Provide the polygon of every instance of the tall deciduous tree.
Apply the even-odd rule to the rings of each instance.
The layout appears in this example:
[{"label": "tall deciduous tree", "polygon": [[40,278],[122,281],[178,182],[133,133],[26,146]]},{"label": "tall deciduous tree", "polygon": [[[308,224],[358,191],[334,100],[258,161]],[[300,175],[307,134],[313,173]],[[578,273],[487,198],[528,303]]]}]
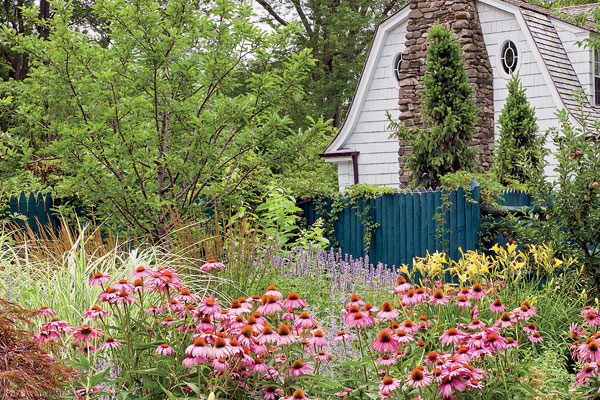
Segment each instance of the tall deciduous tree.
[{"label": "tall deciduous tree", "polygon": [[421,116],[429,130],[401,129],[399,134],[412,144],[412,152],[405,166],[410,169],[412,183],[418,186],[438,186],[442,175],[461,170],[471,170],[474,164],[475,150],[470,148],[478,119],[478,109],[475,104],[473,88],[468,81],[459,45],[453,38],[453,32],[436,23],[430,30],[428,38],[426,74],[423,79],[424,91],[422,102]]},{"label": "tall deciduous tree", "polygon": [[500,138],[494,159],[494,171],[501,183],[506,184],[512,179],[525,184],[533,177],[542,173],[543,150],[545,141],[545,137],[537,134],[538,127],[536,121],[535,111],[528,102],[525,91],[518,76],[513,76],[507,85],[508,91],[508,97],[499,117],[500,133]]},{"label": "tall deciduous tree", "polygon": [[[231,0],[218,0],[209,4],[192,0],[98,0],[93,7],[94,14],[110,23],[109,46],[102,46],[71,25],[72,9],[63,2],[57,2],[53,19],[34,22],[50,29],[47,40],[11,30],[7,35],[17,43],[16,51],[32,53],[30,77],[26,89],[35,101],[19,110],[55,139],[48,151],[59,158],[66,175],[63,188],[96,207],[100,215],[157,239],[168,233],[170,227],[169,210],[174,207],[184,217],[193,212],[201,200],[213,201],[236,190],[246,177],[277,154],[276,146],[285,145],[285,137],[294,135],[281,106],[304,93],[298,82],[314,62],[309,51],[292,54],[276,68],[267,68],[276,53],[288,47],[295,30],[294,25],[268,33],[253,24],[252,9]],[[249,74],[246,69],[249,63],[264,72]],[[52,99],[51,108],[44,108],[45,99]],[[318,122],[314,129],[324,128]]]},{"label": "tall deciduous tree", "polygon": [[332,120],[335,127],[340,127],[360,75],[373,34],[376,23],[388,16],[406,1],[399,0],[256,0],[267,13],[273,26],[286,26],[293,20],[300,20],[302,29],[296,37],[296,50],[311,48],[317,62],[311,70],[311,78],[304,83],[308,96],[306,107],[316,114]]}]

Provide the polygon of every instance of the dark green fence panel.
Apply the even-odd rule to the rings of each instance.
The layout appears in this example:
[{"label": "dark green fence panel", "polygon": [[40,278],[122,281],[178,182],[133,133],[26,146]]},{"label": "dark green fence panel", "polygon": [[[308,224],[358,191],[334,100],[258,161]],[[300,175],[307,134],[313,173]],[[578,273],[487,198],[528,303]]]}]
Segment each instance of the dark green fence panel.
[{"label": "dark green fence panel", "polygon": [[[461,251],[475,250],[480,227],[479,186],[475,185],[468,190],[459,189],[455,191],[447,192],[432,188],[415,191],[405,191],[383,195],[374,199],[358,199],[351,207],[348,199],[341,199],[342,205],[347,205],[337,214],[334,237],[330,238],[333,242],[341,247],[343,252],[358,258],[368,256],[371,262],[399,266],[403,264],[411,264],[414,257],[423,257],[436,251],[447,251],[453,259],[459,259]],[[312,224],[319,216],[319,210],[313,201],[299,204],[302,209],[307,223]],[[440,222],[434,217],[440,212],[444,212],[443,218],[444,226],[440,230]],[[332,200],[318,202],[327,206],[327,215],[331,212]],[[444,198],[448,198],[451,206],[443,208]],[[371,233],[369,244],[364,239],[369,229]]]},{"label": "dark green fence panel", "polygon": [[54,203],[49,193],[45,195],[39,194],[35,195],[31,192],[28,196],[24,193],[10,196],[8,203],[8,210],[11,215],[20,214],[22,218],[16,218],[14,221],[19,227],[23,229],[28,225],[33,231],[37,233],[45,226],[50,226],[56,230],[57,224],[57,218],[52,214],[51,209]]}]

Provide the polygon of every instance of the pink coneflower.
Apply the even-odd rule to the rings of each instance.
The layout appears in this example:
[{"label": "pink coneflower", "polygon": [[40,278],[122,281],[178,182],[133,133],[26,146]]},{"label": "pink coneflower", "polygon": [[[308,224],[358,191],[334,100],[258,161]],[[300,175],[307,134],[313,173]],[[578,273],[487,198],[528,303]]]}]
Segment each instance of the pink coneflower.
[{"label": "pink coneflower", "polygon": [[209,272],[213,270],[221,270],[226,268],[226,267],[223,263],[217,262],[217,260],[212,258],[207,260],[207,262],[200,267],[200,270],[204,272]]},{"label": "pink coneflower", "polygon": [[92,308],[90,309],[86,309],[85,313],[83,315],[84,318],[94,319],[99,317],[103,317],[107,315],[108,314],[108,310],[104,310],[97,306],[92,306]]},{"label": "pink coneflower", "polygon": [[212,296],[207,299],[199,304],[196,309],[196,315],[200,314],[207,315],[214,315],[212,316],[220,315],[221,309],[219,305],[219,301],[215,299]]},{"label": "pink coneflower", "polygon": [[590,380],[587,378],[593,377],[598,375],[598,364],[585,364],[582,370],[577,373],[575,381],[573,386],[577,386],[585,384]]},{"label": "pink coneflower", "polygon": [[309,340],[309,344],[316,347],[322,347],[327,346],[327,340],[322,330],[318,329],[313,331],[310,339]]},{"label": "pink coneflower", "polygon": [[311,399],[305,396],[305,395],[301,389],[298,389],[294,391],[290,400],[313,400]]},{"label": "pink coneflower", "polygon": [[321,350],[316,353],[313,356],[314,359],[321,362],[325,362],[332,359],[333,357],[333,355],[322,350]]},{"label": "pink coneflower", "polygon": [[517,316],[520,322],[527,320],[533,316],[537,313],[537,308],[532,306],[529,301],[525,301],[523,302],[522,302],[521,306],[517,308],[513,311]]},{"label": "pink coneflower", "polygon": [[497,298],[497,299],[493,300],[495,301],[490,305],[489,309],[493,312],[504,312],[505,308],[505,307],[501,300]]},{"label": "pink coneflower", "polygon": [[138,300],[134,297],[129,295],[129,293],[125,291],[121,291],[118,295],[110,300],[109,301],[110,304],[126,303],[129,305],[133,303],[133,302]]},{"label": "pink coneflower", "polygon": [[477,319],[479,315],[479,310],[477,305],[473,307],[474,308],[470,310],[470,315],[472,319]]},{"label": "pink coneflower", "polygon": [[103,332],[97,328],[93,328],[86,324],[84,324],[78,329],[73,332],[74,339],[80,341],[87,342],[91,338],[99,338],[103,336]]},{"label": "pink coneflower", "polygon": [[360,312],[358,312],[353,314],[352,321],[351,319],[348,323],[349,328],[359,327],[364,327],[369,326],[373,324],[373,320],[368,316]]},{"label": "pink coneflower", "polygon": [[407,377],[407,385],[415,388],[419,388],[429,386],[432,382],[432,377],[424,373],[424,367],[419,366],[413,370]]},{"label": "pink coneflower", "polygon": [[279,300],[283,300],[283,295],[279,292],[275,286],[271,284],[267,287],[267,291],[265,293],[266,296],[273,296],[277,298]]},{"label": "pink coneflower", "polygon": [[187,303],[189,303],[196,302],[200,300],[200,296],[191,293],[188,288],[183,288],[177,295],[173,296],[173,299]]},{"label": "pink coneflower", "polygon": [[412,288],[412,285],[406,281],[406,279],[402,276],[398,276],[396,282],[396,287],[393,292],[399,293],[403,293]]},{"label": "pink coneflower", "polygon": [[400,342],[392,337],[392,335],[386,330],[381,330],[378,338],[377,338],[372,342],[371,347],[374,351],[381,353],[390,352],[394,352],[398,349]]},{"label": "pink coneflower", "polygon": [[486,338],[485,336],[486,347],[500,351],[506,349],[506,341],[504,338],[500,336],[495,333],[490,333],[488,332]]},{"label": "pink coneflower", "polygon": [[335,342],[342,342],[350,340],[350,335],[344,331],[338,331],[338,332],[333,340]]},{"label": "pink coneflower", "polygon": [[254,343],[253,340],[254,333],[252,327],[248,325],[247,325],[242,328],[238,337],[238,341],[244,346],[249,347]]},{"label": "pink coneflower", "polygon": [[146,310],[145,313],[147,315],[154,315],[163,313],[163,309],[157,306],[152,306]]},{"label": "pink coneflower", "polygon": [[457,306],[461,308],[466,308],[471,307],[471,304],[468,299],[464,296],[459,296],[456,301],[455,304]]},{"label": "pink coneflower", "polygon": [[152,290],[152,287],[150,286],[145,285],[145,284],[142,279],[135,279],[133,283],[133,292],[136,293],[141,293],[146,292]]},{"label": "pink coneflower", "polygon": [[262,305],[258,307],[257,311],[266,316],[267,315],[279,313],[283,310],[283,304],[273,295],[265,295],[266,297],[265,301]]},{"label": "pink coneflower", "polygon": [[203,338],[197,337],[191,345],[186,348],[185,354],[192,357],[201,357],[205,359],[209,359],[213,357],[213,350],[208,346],[206,342]]},{"label": "pink coneflower", "polygon": [[591,311],[584,317],[583,324],[588,326],[591,327],[595,326],[600,325],[600,315],[598,315],[595,311]]},{"label": "pink coneflower", "polygon": [[241,307],[244,311],[250,312],[252,310],[253,306],[244,296],[238,298],[238,302],[240,303]]},{"label": "pink coneflower", "polygon": [[399,325],[399,329],[401,329],[405,331],[406,333],[411,334],[419,330],[419,327],[414,323],[410,320],[406,320],[401,324]]},{"label": "pink coneflower", "polygon": [[344,321],[346,324],[353,319],[354,315],[355,314],[359,312],[360,312],[360,307],[357,305],[353,305],[348,308],[348,312],[346,313],[344,317]]},{"label": "pink coneflower", "polygon": [[293,309],[289,308],[290,309],[287,309],[286,313],[283,314],[282,317],[283,320],[288,320],[292,322],[294,322],[297,317],[296,316]]},{"label": "pink coneflower", "polygon": [[377,359],[377,364],[381,366],[390,366],[395,364],[397,360],[397,358],[395,355],[389,356],[391,355],[385,355]]},{"label": "pink coneflower", "polygon": [[451,328],[446,331],[440,336],[440,342],[445,345],[453,344],[457,344],[461,342],[464,338],[464,334],[456,329],[457,328]]},{"label": "pink coneflower", "polygon": [[306,363],[300,360],[295,360],[292,364],[288,371],[290,376],[293,377],[298,377],[298,376],[307,374],[313,370],[313,369],[310,363],[306,362]]},{"label": "pink coneflower", "polygon": [[155,353],[155,354],[159,355],[166,356],[173,354],[175,354],[175,350],[170,346],[166,343],[163,343],[156,348]]},{"label": "pink coneflower", "polygon": [[122,341],[117,340],[111,337],[107,337],[105,341],[98,346],[101,348],[115,349],[123,345]]},{"label": "pink coneflower", "polygon": [[200,357],[193,357],[192,355],[188,355],[187,357],[183,359],[182,364],[184,366],[187,368],[191,368],[196,366],[199,364],[203,364],[207,361],[204,358]]},{"label": "pink coneflower", "polygon": [[90,279],[89,282],[89,286],[100,285],[101,285],[111,280],[111,276],[105,275],[99,272],[93,274]]},{"label": "pink coneflower", "polygon": [[428,296],[424,288],[417,288],[415,291],[415,302],[416,300],[418,304],[427,300]]},{"label": "pink coneflower", "polygon": [[273,386],[267,386],[264,390],[263,396],[265,400],[275,400],[276,396],[280,396],[284,393],[282,389],[277,388]]},{"label": "pink coneflower", "polygon": [[118,291],[133,291],[134,286],[125,279],[122,279],[117,282],[112,284],[110,287],[117,290]]},{"label": "pink coneflower", "polygon": [[315,320],[305,311],[303,311],[294,322],[294,328],[301,329],[309,329],[316,326],[317,325]]},{"label": "pink coneflower", "polygon": [[300,299],[298,294],[294,292],[291,292],[283,303],[283,305],[286,309],[290,308],[293,309],[305,307],[307,304],[306,300]]},{"label": "pink coneflower", "polygon": [[413,341],[414,341],[414,337],[403,329],[400,329],[396,331],[395,335],[395,339],[400,343],[407,343]]},{"label": "pink coneflower", "polygon": [[274,332],[270,325],[266,324],[265,323],[262,333],[257,337],[257,341],[261,344],[272,343],[277,343],[279,336],[278,334]]},{"label": "pink coneflower", "polygon": [[346,307],[351,307],[355,305],[356,306],[360,309],[362,307],[366,304],[362,299],[360,299],[359,295],[355,294],[352,294],[350,298],[350,300],[347,304]]},{"label": "pink coneflower", "polygon": [[468,298],[479,299],[485,297],[485,292],[481,284],[477,283],[475,283],[472,287],[467,295]]},{"label": "pink coneflower", "polygon": [[538,331],[536,331],[529,336],[528,337],[529,340],[534,343],[538,343],[543,342],[543,338],[542,337]]},{"label": "pink coneflower", "polygon": [[471,330],[479,330],[485,327],[485,323],[482,321],[478,319],[473,319],[471,323],[465,327],[468,329]]},{"label": "pink coneflower", "polygon": [[386,301],[382,304],[382,308],[377,315],[376,319],[379,321],[389,321],[393,320],[398,317],[399,314],[397,310],[393,309],[391,303]]},{"label": "pink coneflower", "polygon": [[408,289],[403,297],[401,303],[407,306],[412,306],[419,303],[418,298],[414,289]]},{"label": "pink coneflower", "polygon": [[247,311],[243,308],[238,300],[233,300],[229,309],[228,310],[228,314],[231,316],[242,316],[240,315]]},{"label": "pink coneflower", "polygon": [[260,357],[256,357],[253,361],[249,366],[251,372],[258,373],[263,373],[267,371],[268,371],[268,366],[264,363]]},{"label": "pink coneflower", "polygon": [[138,266],[134,271],[132,274],[132,280],[143,279],[154,274],[156,272],[143,266]]},{"label": "pink coneflower", "polygon": [[117,297],[119,293],[119,291],[113,288],[109,287],[106,290],[98,295],[98,299],[103,302],[106,302],[111,300]]},{"label": "pink coneflower", "polygon": [[228,366],[228,364],[225,358],[221,357],[219,358],[215,358],[211,363],[213,368],[218,371],[223,372],[227,370]]},{"label": "pink coneflower", "polygon": [[401,387],[401,384],[399,380],[395,378],[389,377],[391,376],[386,376],[379,384],[379,393],[382,397],[391,393]]},{"label": "pink coneflower", "polygon": [[68,322],[61,320],[58,318],[53,318],[51,321],[44,324],[41,327],[49,332],[53,332],[59,335],[65,333],[69,333],[73,331],[73,328],[69,327]]},{"label": "pink coneflower", "polygon": [[513,348],[519,347],[518,346],[518,342],[516,341],[511,337],[507,337],[506,340],[506,349]]},{"label": "pink coneflower", "polygon": [[39,310],[34,313],[35,316],[42,316],[47,317],[52,316],[56,316],[56,311],[53,310],[46,306],[42,306]]},{"label": "pink coneflower", "polygon": [[259,322],[257,318],[253,315],[252,315],[248,317],[247,321],[247,325],[251,327],[252,327],[253,331],[256,335],[261,334],[263,329],[263,322]]},{"label": "pink coneflower", "polygon": [[441,383],[438,387],[438,394],[441,394],[443,399],[448,399],[452,398],[452,390],[455,389],[460,392],[464,392],[465,388],[461,381],[460,377],[453,377],[443,376]]},{"label": "pink coneflower", "polygon": [[279,334],[278,344],[279,346],[284,345],[288,345],[296,342],[297,341],[297,337],[295,335],[291,334],[291,332],[289,328],[286,324],[281,324],[279,328],[278,329],[278,336]]},{"label": "pink coneflower", "polygon": [[450,296],[444,293],[441,289],[436,289],[432,295],[429,300],[432,305],[437,306],[448,304],[450,300]]},{"label": "pink coneflower", "polygon": [[233,348],[229,345],[225,339],[221,337],[217,337],[215,340],[214,344],[213,355],[211,355],[215,358],[217,358],[224,357],[222,358],[229,357],[233,352]]},{"label": "pink coneflower", "polygon": [[595,340],[590,338],[587,342],[583,344],[578,347],[577,351],[579,355],[580,361],[587,362],[600,362],[600,347]]},{"label": "pink coneflower", "polygon": [[582,338],[580,337],[585,337],[585,334],[582,327],[576,323],[571,323],[570,326],[570,337],[573,339]]},{"label": "pink coneflower", "polygon": [[497,320],[495,325],[498,326],[503,329],[508,328],[513,326],[516,320],[515,317],[507,312],[503,312],[499,319]]},{"label": "pink coneflower", "polygon": [[537,328],[535,324],[536,323],[529,323],[529,324],[524,326],[523,329],[523,331],[527,333],[532,334],[536,332],[537,332]]}]

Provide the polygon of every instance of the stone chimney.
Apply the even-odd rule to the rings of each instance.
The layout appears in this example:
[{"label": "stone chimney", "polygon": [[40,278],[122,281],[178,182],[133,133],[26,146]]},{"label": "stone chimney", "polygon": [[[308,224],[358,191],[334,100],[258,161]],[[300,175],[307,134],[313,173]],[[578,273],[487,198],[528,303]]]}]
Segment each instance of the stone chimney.
[{"label": "stone chimney", "polygon": [[[485,45],[477,11],[474,0],[411,0],[403,60],[399,73],[399,95],[400,123],[406,126],[415,126],[423,128],[420,116],[421,100],[423,92],[422,79],[426,70],[426,40],[430,26],[438,22],[452,29],[460,45],[469,81],[473,85],[477,105],[481,110],[479,114],[478,129],[474,136],[472,146],[480,151],[476,162],[486,170],[491,167],[493,158],[494,131],[493,82],[492,70]],[[410,172],[404,168],[407,156],[411,154],[411,148],[401,139],[399,152],[400,176],[400,186],[406,186]]]}]

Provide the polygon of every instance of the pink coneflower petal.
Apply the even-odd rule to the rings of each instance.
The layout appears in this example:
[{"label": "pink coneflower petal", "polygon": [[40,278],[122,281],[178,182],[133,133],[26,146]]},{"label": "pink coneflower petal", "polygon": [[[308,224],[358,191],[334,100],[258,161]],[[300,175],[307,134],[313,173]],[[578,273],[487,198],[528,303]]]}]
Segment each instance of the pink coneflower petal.
[{"label": "pink coneflower petal", "polygon": [[288,296],[288,297],[283,303],[283,307],[292,309],[301,308],[306,306],[307,302],[304,300],[299,298],[298,294],[294,292],[291,292]]},{"label": "pink coneflower petal", "polygon": [[298,376],[307,374],[313,370],[313,369],[310,363],[306,363],[300,360],[296,360],[291,364],[293,365],[289,368],[288,372],[291,377],[298,377]]},{"label": "pink coneflower petal", "polygon": [[155,354],[160,355],[167,356],[173,354],[175,354],[175,350],[166,343],[164,343],[157,347],[156,351],[155,349]]},{"label": "pink coneflower petal", "polygon": [[102,348],[114,349],[122,346],[123,345],[122,341],[117,340],[111,337],[107,337],[105,341],[101,343],[99,347]]},{"label": "pink coneflower petal", "polygon": [[505,307],[501,300],[499,299],[495,299],[493,303],[490,305],[489,309],[493,312],[504,312],[505,308]]},{"label": "pink coneflower petal", "polygon": [[373,341],[371,345],[372,350],[376,351],[380,353],[391,352],[395,352],[398,348],[400,343],[397,339],[393,338],[389,332],[385,330],[381,330],[378,338]]},{"label": "pink coneflower petal", "polygon": [[416,367],[407,377],[407,385],[415,388],[419,388],[429,386],[432,382],[431,376],[427,375],[422,367]]},{"label": "pink coneflower petal", "polygon": [[386,376],[379,384],[379,393],[380,395],[384,395],[389,394],[401,387],[401,384],[399,380],[395,378],[389,377],[391,376]]},{"label": "pink coneflower petal", "polygon": [[42,316],[47,317],[52,316],[56,316],[57,312],[53,310],[46,306],[43,306],[33,314],[36,316]]},{"label": "pink coneflower petal", "polygon": [[207,262],[200,267],[200,270],[204,272],[209,272],[213,270],[221,270],[226,268],[226,266],[222,263],[216,261],[218,260],[212,259],[208,259]]},{"label": "pink coneflower petal", "polygon": [[91,327],[87,324],[83,324],[80,328],[76,329],[73,333],[75,340],[86,342],[90,339],[103,337],[103,333],[100,329]]},{"label": "pink coneflower petal", "polygon": [[101,285],[111,280],[111,276],[105,275],[99,272],[93,274],[90,279],[89,282],[89,286],[100,285]]},{"label": "pink coneflower petal", "polygon": [[84,318],[94,319],[99,317],[103,317],[107,315],[108,314],[108,310],[104,310],[97,306],[94,306],[90,309],[86,309],[86,310],[83,315]]}]

